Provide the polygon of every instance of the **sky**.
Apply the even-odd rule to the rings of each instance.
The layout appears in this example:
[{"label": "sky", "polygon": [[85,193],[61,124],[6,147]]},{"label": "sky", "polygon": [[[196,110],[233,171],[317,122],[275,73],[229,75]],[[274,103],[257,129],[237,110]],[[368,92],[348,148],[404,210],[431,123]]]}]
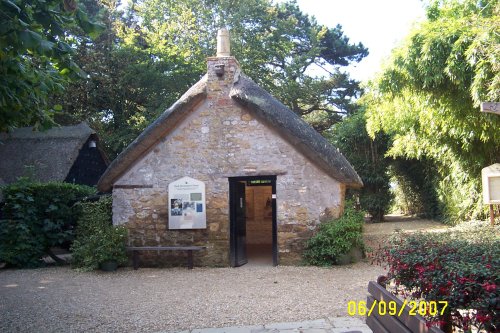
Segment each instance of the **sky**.
[{"label": "sky", "polygon": [[409,32],[414,22],[425,18],[422,0],[296,0],[302,12],[316,17],[318,22],[332,28],[338,24],[342,26],[345,35],[354,43],[360,42],[369,49],[370,54],[354,67],[349,67],[350,76],[358,80],[364,81],[372,77],[380,68],[382,61],[388,57],[391,51]]}]

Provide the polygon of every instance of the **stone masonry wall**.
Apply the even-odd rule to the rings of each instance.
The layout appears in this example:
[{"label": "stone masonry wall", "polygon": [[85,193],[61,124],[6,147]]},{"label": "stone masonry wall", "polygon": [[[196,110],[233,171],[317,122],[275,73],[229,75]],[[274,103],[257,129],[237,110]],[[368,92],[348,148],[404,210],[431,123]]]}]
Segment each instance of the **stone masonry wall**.
[{"label": "stone masonry wall", "polygon": [[[129,231],[129,244],[139,246],[174,245],[203,245],[209,248],[195,255],[195,265],[229,266],[229,186],[228,177],[240,176],[277,175],[277,205],[279,264],[296,264],[300,262],[304,241],[309,238],[322,216],[338,216],[343,206],[345,187],[326,174],[281,137],[278,133],[228,97],[233,83],[239,76],[239,65],[233,57],[208,58],[207,99],[193,109],[183,122],[163,139],[115,182],[115,185],[141,186],[149,188],[123,188],[119,186],[113,190],[113,214],[114,224],[125,224]],[[188,176],[206,182],[207,230],[168,230],[168,184],[184,176]],[[222,79],[216,76],[214,66],[223,63],[226,71]],[[155,262],[159,255],[144,253],[155,257]],[[165,261],[173,259],[169,256]]]}]

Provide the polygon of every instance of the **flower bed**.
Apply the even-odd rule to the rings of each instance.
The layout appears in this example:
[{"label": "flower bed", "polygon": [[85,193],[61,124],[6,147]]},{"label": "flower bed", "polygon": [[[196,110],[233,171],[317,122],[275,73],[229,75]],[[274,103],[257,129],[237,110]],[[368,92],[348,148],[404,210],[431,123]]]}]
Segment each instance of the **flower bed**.
[{"label": "flower bed", "polygon": [[387,263],[389,267],[388,279],[394,286],[394,293],[405,298],[413,300],[434,301],[446,301],[448,305],[443,315],[426,315],[429,325],[438,325],[445,331],[451,332],[452,327],[459,328],[469,333],[473,327],[488,332],[498,332],[500,325],[499,313],[500,299],[498,294],[500,282],[500,227],[489,227],[482,223],[469,223],[445,232],[435,233],[396,233],[388,246],[377,253],[373,258],[379,263]]}]

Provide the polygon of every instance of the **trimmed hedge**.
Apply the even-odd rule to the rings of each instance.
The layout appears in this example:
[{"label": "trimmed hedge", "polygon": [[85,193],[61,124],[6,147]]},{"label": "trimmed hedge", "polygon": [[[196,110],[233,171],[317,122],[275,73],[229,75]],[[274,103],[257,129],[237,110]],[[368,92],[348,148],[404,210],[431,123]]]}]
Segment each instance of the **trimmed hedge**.
[{"label": "trimmed hedge", "polygon": [[2,187],[4,202],[2,213],[3,218],[0,222],[0,261],[16,267],[32,268],[43,265],[41,258],[50,253],[50,248],[72,242],[74,238],[74,229],[79,213],[73,206],[78,200],[96,193],[95,189],[88,186],[57,182],[40,183],[22,179],[15,183]]},{"label": "trimmed hedge", "polygon": [[317,232],[307,243],[304,253],[304,258],[309,265],[328,266],[346,263],[355,261],[356,257],[352,252],[356,250],[360,251],[364,251],[364,245],[362,237],[362,233],[364,222],[364,212],[355,209],[353,203],[348,201],[345,206],[344,214],[339,219],[326,222],[319,225]]}]

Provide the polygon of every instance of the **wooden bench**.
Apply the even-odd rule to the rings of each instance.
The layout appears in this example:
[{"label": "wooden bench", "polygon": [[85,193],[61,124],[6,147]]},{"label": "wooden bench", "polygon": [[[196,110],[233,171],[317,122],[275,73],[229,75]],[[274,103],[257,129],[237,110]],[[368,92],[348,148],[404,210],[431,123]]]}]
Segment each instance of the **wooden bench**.
[{"label": "wooden bench", "polygon": [[133,258],[133,266],[136,271],[139,267],[139,252],[142,251],[187,251],[187,265],[188,269],[193,269],[193,251],[199,251],[207,248],[203,246],[148,246],[138,247],[132,246],[134,247],[127,247],[127,250],[132,252]]},{"label": "wooden bench", "polygon": [[[407,304],[401,313],[401,315],[398,315],[402,307],[404,302],[386,290],[383,286],[376,282],[370,281],[368,285],[367,309],[371,309],[372,304],[376,301],[377,303],[372,312],[366,319],[366,323],[374,333],[445,333],[437,327],[427,327],[425,319],[418,314],[414,315],[409,315],[410,306]],[[391,315],[388,314],[389,309],[388,302],[395,302],[397,307],[397,315]],[[381,302],[385,302],[387,306],[387,312],[383,316],[378,312],[379,308],[377,305]]]}]

